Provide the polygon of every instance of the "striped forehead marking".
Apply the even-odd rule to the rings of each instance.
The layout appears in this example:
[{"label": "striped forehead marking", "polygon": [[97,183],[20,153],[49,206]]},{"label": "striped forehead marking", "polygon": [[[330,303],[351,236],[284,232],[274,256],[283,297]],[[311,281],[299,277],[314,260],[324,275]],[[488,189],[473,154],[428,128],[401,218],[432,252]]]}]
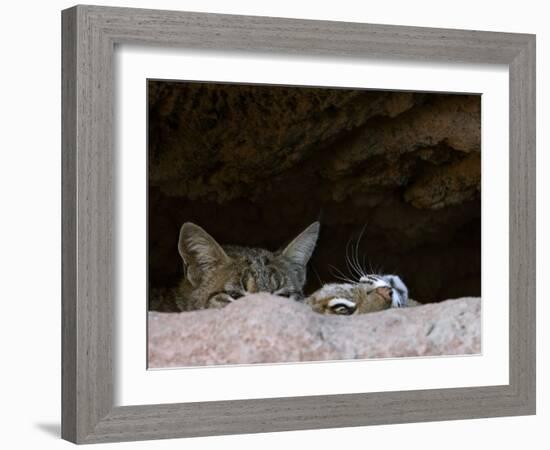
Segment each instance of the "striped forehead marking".
[{"label": "striped forehead marking", "polygon": [[360,277],[359,282],[371,285],[376,285],[379,287],[386,286],[390,286],[390,284],[381,277],[370,275],[366,275],[368,276],[364,276]]}]

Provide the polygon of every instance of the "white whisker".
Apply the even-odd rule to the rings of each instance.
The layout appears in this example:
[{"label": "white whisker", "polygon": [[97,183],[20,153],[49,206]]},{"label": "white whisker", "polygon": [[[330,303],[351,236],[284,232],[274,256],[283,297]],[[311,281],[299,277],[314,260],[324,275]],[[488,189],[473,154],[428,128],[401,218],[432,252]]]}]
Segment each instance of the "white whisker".
[{"label": "white whisker", "polygon": [[316,267],[311,266],[312,269],[315,275],[321,286],[322,286],[326,283],[324,283],[319,275],[318,271],[314,268]]},{"label": "white whisker", "polygon": [[353,256],[356,266],[358,267],[359,277],[364,276],[364,271],[359,261],[359,246],[363,235],[366,228],[366,222],[365,224],[362,228],[356,242],[355,246],[355,250]]},{"label": "white whisker", "polygon": [[329,268],[331,272],[332,276],[342,281],[344,281],[348,283],[357,284],[357,282],[347,277],[338,269],[334,266],[329,264]]},{"label": "white whisker", "polygon": [[356,266],[355,267],[354,261],[350,257],[349,250],[351,243],[351,239],[347,242],[346,246],[346,250],[345,255],[346,265],[348,270],[351,274],[353,276],[354,274],[360,277],[360,272]]},{"label": "white whisker", "polygon": [[[362,267],[365,268],[365,272],[366,272],[366,256],[364,253],[362,263]],[[368,274],[366,273],[364,273],[364,277],[365,276]]]}]

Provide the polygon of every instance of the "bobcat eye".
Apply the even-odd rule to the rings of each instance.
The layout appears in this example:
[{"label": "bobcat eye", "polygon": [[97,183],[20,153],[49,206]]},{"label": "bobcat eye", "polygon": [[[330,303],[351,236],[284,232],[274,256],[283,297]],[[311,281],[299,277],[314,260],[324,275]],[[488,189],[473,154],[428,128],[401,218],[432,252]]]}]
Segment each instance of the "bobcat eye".
[{"label": "bobcat eye", "polygon": [[236,291],[226,291],[224,293],[233,299],[238,299],[244,296],[245,295],[240,292]]},{"label": "bobcat eye", "polygon": [[350,315],[354,313],[357,308],[355,303],[346,299],[340,299],[336,298],[331,300],[328,305],[330,309],[334,314],[343,315]]},{"label": "bobcat eye", "polygon": [[334,313],[342,315],[351,315],[354,311],[355,310],[345,305],[338,305],[334,307],[333,306],[332,310]]},{"label": "bobcat eye", "polygon": [[287,298],[295,297],[298,294],[295,292],[279,292],[281,293],[277,293],[276,295]]}]

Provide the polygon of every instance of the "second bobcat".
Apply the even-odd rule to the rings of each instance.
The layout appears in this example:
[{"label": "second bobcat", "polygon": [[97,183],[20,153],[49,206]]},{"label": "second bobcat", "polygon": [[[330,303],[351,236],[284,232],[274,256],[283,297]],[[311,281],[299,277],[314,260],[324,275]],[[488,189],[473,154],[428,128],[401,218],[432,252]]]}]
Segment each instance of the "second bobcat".
[{"label": "second bobcat", "polygon": [[188,222],[182,225],[179,236],[178,249],[184,264],[185,276],[175,291],[176,303],[181,311],[222,307],[250,293],[265,292],[297,300],[303,299],[303,289],[306,279],[306,266],[315,248],[319,232],[320,222],[312,223],[283,249],[273,252],[264,249],[235,246],[222,246],[200,226]]}]

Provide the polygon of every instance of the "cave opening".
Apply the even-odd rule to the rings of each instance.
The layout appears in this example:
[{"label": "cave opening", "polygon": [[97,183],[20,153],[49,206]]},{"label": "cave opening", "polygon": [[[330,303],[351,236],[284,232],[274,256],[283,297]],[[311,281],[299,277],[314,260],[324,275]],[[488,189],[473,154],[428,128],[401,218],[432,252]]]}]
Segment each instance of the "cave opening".
[{"label": "cave opening", "polygon": [[[189,220],[201,226],[221,244],[279,249],[314,220],[322,222],[318,244],[309,265],[306,295],[327,282],[338,282],[339,273],[351,275],[346,265],[346,252],[354,245],[366,270],[400,275],[409,288],[410,297],[421,302],[437,302],[451,298],[481,295],[481,97],[476,95],[265,85],[231,84],[148,80],[148,275],[150,288],[167,288],[176,284],[183,275],[182,262],[176,247],[180,226]],[[150,304],[152,309],[170,309],[169,305]]]}]

